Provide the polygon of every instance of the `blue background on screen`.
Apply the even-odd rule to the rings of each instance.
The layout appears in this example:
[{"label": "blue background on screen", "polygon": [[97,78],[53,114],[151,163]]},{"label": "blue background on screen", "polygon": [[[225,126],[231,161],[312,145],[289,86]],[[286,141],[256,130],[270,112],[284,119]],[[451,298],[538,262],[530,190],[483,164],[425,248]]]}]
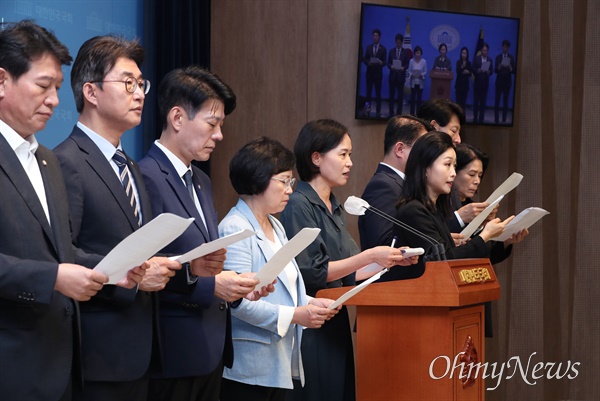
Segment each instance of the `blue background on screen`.
[{"label": "blue background on screen", "polygon": [[[3,0],[0,4],[0,17],[6,22],[14,22],[29,18],[53,32],[61,42],[67,46],[73,59],[83,42],[95,36],[113,33],[130,39],[143,37],[143,2],[139,0],[72,0],[18,1]],[[52,149],[69,135],[78,118],[70,83],[71,66],[63,66],[64,82],[59,92],[60,103],[44,130],[36,134],[37,141]],[[138,126],[124,134],[121,140],[125,151],[135,160],[142,158],[142,128]],[[152,95],[156,88],[153,87],[148,96]]]}]

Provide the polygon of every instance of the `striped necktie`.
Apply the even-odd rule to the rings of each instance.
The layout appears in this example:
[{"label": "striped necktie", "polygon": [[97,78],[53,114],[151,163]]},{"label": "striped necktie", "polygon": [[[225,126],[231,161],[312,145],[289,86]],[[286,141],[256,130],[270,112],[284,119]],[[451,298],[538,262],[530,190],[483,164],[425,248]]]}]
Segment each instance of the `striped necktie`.
[{"label": "striped necktie", "polygon": [[119,176],[123,186],[125,190],[126,196],[139,225],[137,226],[141,226],[141,222],[139,213],[138,206],[133,189],[132,181],[128,166],[127,158],[122,150],[117,149],[115,154],[113,156],[113,160],[119,168]]}]

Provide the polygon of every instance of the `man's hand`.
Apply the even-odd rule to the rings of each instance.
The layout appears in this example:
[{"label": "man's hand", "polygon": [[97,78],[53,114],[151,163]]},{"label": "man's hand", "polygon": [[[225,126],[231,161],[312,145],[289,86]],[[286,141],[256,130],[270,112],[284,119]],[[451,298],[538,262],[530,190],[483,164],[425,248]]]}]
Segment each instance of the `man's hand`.
[{"label": "man's hand", "polygon": [[[274,292],[275,288],[274,286],[278,280],[276,278],[273,282],[265,286],[258,290],[251,292],[244,297],[250,301],[257,301],[262,297],[266,297],[270,293]],[[241,276],[248,278],[254,278],[256,273],[251,272],[241,273]]]},{"label": "man's hand", "polygon": [[145,267],[141,266],[137,266],[126,273],[128,274],[115,285],[129,289],[133,288],[141,282],[146,272]]},{"label": "man's hand", "polygon": [[254,288],[259,282],[258,280],[244,276],[244,274],[239,275],[233,271],[223,271],[215,276],[215,286],[214,295],[229,302],[232,302],[241,298],[245,297],[252,292]]},{"label": "man's hand", "polygon": [[150,292],[163,290],[170,278],[174,276],[177,270],[181,269],[181,263],[169,259],[165,257],[153,257],[142,264],[141,268],[145,270],[145,273],[139,285],[139,290]]},{"label": "man's hand", "polygon": [[109,279],[107,276],[97,271],[75,264],[64,263],[59,265],[54,289],[66,296],[78,301],[87,301],[98,292]]},{"label": "man's hand", "polygon": [[222,272],[225,259],[226,261],[226,247],[216,251],[203,257],[192,260],[190,264],[191,271],[193,275],[207,277],[211,276],[215,276]]}]

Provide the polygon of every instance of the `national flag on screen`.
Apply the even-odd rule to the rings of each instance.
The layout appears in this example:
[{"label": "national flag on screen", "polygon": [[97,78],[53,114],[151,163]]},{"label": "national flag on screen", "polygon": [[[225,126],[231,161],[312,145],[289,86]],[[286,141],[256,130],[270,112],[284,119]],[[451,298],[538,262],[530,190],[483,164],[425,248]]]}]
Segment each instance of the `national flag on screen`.
[{"label": "national flag on screen", "polygon": [[475,52],[473,58],[473,63],[477,56],[481,55],[481,50],[483,46],[484,42],[484,32],[483,25],[480,29],[476,45]]},{"label": "national flag on screen", "polygon": [[406,27],[403,42],[402,48],[406,50],[409,56],[410,60],[413,56],[411,40],[410,31],[410,18],[406,16]]}]

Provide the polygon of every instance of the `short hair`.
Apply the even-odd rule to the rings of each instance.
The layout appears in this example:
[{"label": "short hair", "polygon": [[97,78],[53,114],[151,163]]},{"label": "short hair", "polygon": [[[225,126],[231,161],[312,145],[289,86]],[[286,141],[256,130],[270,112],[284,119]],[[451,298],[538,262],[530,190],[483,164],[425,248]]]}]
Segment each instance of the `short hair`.
[{"label": "short hair", "polygon": [[489,51],[489,44],[487,43],[483,43],[482,48],[483,50],[483,48],[487,48]]},{"label": "short hair", "polygon": [[296,140],[294,147],[294,154],[296,158],[296,166],[300,179],[304,181],[309,181],[321,172],[319,169],[312,161],[313,152],[326,153],[335,148],[342,142],[344,136],[348,134],[348,129],[340,123],[331,119],[321,119],[309,122],[302,128]]},{"label": "short hair", "polygon": [[444,47],[445,47],[447,51],[447,45],[445,43],[441,43],[438,47],[438,51],[440,52],[443,46]]},{"label": "short hair", "polygon": [[250,141],[238,150],[231,160],[229,166],[229,176],[232,186],[239,195],[256,195],[264,193],[268,186],[272,176],[292,169],[295,161],[293,153],[278,141],[267,137],[263,136]]},{"label": "short hair", "polygon": [[412,145],[418,137],[420,132],[424,130],[428,132],[434,129],[429,122],[414,116],[408,114],[392,116],[388,121],[384,137],[384,154],[386,154],[392,150],[397,142],[402,142],[407,145]]},{"label": "short hair", "polygon": [[381,35],[381,31],[379,29],[375,28],[372,32],[372,34],[373,34],[377,33],[380,37]]},{"label": "short hair", "polygon": [[397,40],[403,41],[404,38],[402,34],[399,33],[395,35],[395,41],[399,41]]},{"label": "short hair", "polygon": [[426,171],[436,160],[440,156],[449,149],[455,149],[451,137],[445,133],[437,131],[431,131],[417,139],[412,148],[406,164],[405,173],[405,179],[398,207],[413,200],[416,200],[422,203],[433,213],[439,213],[445,217],[451,216],[450,198],[448,194],[443,194],[439,195],[435,205],[432,201],[427,192],[427,180]]},{"label": "short hair", "polygon": [[144,50],[136,39],[130,41],[120,36],[108,35],[103,36],[97,36],[90,39],[83,43],[75,59],[71,72],[71,85],[74,95],[77,111],[81,114],[84,106],[83,85],[87,82],[97,82],[98,86],[102,89],[102,81],[114,66],[119,58],[123,58],[132,60],[140,67],[144,59]]},{"label": "short hair", "polygon": [[509,40],[505,39],[502,42],[502,46],[506,46],[510,47],[510,45],[511,45]]},{"label": "short hair", "polygon": [[72,60],[67,47],[59,41],[53,33],[29,20],[24,20],[19,22],[10,24],[4,29],[0,31],[0,68],[4,69],[16,80],[29,71],[31,67],[31,62],[39,59],[45,54],[49,54],[57,59],[61,65],[70,65]]},{"label": "short hair", "polygon": [[461,125],[465,124],[466,120],[464,111],[462,107],[448,99],[434,98],[426,101],[420,106],[417,112],[417,116],[427,121],[431,121],[435,120],[442,128],[448,125],[453,115],[457,117]]},{"label": "short hair", "polygon": [[418,51],[422,53],[420,54],[423,54],[423,50],[422,50],[421,46],[419,46],[417,45],[414,50],[413,53],[414,54]]},{"label": "short hair", "polygon": [[213,99],[223,102],[224,106],[224,111],[226,115],[230,114],[236,107],[236,96],[232,89],[226,84],[215,74],[203,68],[194,65],[186,68],[180,68],[170,71],[162,80],[159,86],[157,100],[159,112],[159,117],[164,131],[168,124],[168,115],[171,109],[176,106],[182,107],[187,114],[189,119],[193,120],[197,112],[205,101]]},{"label": "short hair", "polygon": [[487,155],[476,147],[472,145],[465,143],[461,143],[456,146],[456,152],[457,156],[456,165],[456,171],[457,173],[467,167],[469,164],[475,160],[480,160],[482,164],[483,174],[485,172],[489,163],[489,159]]}]

